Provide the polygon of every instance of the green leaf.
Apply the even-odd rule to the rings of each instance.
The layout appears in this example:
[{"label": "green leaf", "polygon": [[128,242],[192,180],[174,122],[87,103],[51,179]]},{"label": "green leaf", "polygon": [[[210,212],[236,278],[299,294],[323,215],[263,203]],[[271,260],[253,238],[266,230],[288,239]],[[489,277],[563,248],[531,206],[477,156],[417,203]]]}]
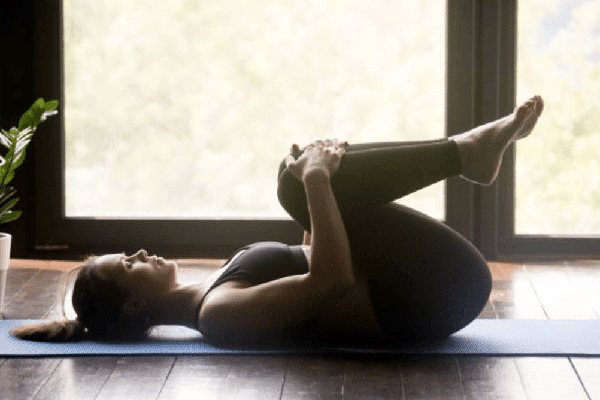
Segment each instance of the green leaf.
[{"label": "green leaf", "polygon": [[4,214],[0,216],[0,224],[5,223],[7,223],[15,220],[21,216],[22,212],[20,211],[12,211]]},{"label": "green leaf", "polygon": [[12,188],[6,185],[11,182],[15,175],[15,169],[23,164],[25,157],[25,151],[33,136],[34,131],[39,124],[48,117],[57,113],[57,109],[59,104],[58,100],[52,100],[47,102],[42,98],[38,98],[27,111],[23,114],[19,120],[18,128],[13,128],[9,131],[1,130],[0,135],[0,145],[4,146],[7,150],[4,157],[0,156],[0,223],[9,222],[19,217],[22,212],[9,212],[18,199],[8,200],[17,191]]},{"label": "green leaf", "polygon": [[4,183],[5,185],[11,182],[15,175],[15,172],[13,168],[11,168],[8,172],[5,179],[4,178]]},{"label": "green leaf", "polygon": [[16,204],[19,200],[19,198],[16,198],[9,201],[0,208],[0,215],[2,215],[6,212],[11,210]]},{"label": "green leaf", "polygon": [[16,190],[12,187],[5,187],[4,190],[0,196],[0,205],[1,205],[7,202],[16,192]]},{"label": "green leaf", "polygon": [[45,103],[45,111],[52,111],[57,109],[59,104],[59,101],[57,100],[51,100]]},{"label": "green leaf", "polygon": [[19,130],[23,130],[29,127],[34,125],[35,120],[35,116],[32,110],[30,109],[23,114],[19,121]]},{"label": "green leaf", "polygon": [[16,146],[15,150],[15,154],[18,156],[24,151],[30,142],[30,139],[26,140],[19,140]]},{"label": "green leaf", "polygon": [[0,134],[0,145],[1,143],[4,147],[9,148],[11,143],[11,141],[9,137],[9,132],[2,130]]},{"label": "green leaf", "polygon": [[29,111],[31,111],[33,115],[33,122],[31,126],[33,127],[37,127],[37,125],[41,122],[41,118],[43,114],[45,111],[45,103],[43,99],[39,97],[34,103],[31,107]]},{"label": "green leaf", "polygon": [[31,107],[31,109],[39,109],[43,111],[41,112],[45,111],[45,102],[43,98],[40,98],[36,99]]},{"label": "green leaf", "polygon": [[25,159],[25,149],[21,149],[23,150],[18,154],[13,162],[13,169],[15,169],[20,166],[21,166]]}]

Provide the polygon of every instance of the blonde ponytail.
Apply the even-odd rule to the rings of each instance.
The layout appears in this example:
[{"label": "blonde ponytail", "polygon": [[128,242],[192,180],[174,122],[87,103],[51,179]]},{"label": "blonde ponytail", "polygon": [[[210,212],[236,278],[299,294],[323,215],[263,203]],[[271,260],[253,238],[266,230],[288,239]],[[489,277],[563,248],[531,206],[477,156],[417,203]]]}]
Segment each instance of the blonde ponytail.
[{"label": "blonde ponytail", "polygon": [[78,320],[59,320],[55,321],[52,321],[40,323],[32,325],[27,325],[14,328],[10,331],[10,335],[17,338],[25,340],[51,342],[64,342],[77,341],[82,339],[86,336],[86,332],[82,323]]}]

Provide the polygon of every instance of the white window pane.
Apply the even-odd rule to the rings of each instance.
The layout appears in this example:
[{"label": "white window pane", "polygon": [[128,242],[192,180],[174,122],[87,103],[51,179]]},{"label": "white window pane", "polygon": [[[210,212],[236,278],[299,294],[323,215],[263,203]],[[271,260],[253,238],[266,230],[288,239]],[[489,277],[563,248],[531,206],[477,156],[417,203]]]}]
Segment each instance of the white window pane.
[{"label": "white window pane", "polygon": [[[444,136],[445,1],[323,0],[296,2],[273,0],[261,3],[237,0],[171,1],[127,0],[64,0],[65,45],[66,213],[68,217],[127,218],[268,218],[286,215],[276,200],[276,175],[278,164],[294,141],[303,145],[316,138],[337,137],[351,142],[434,139]],[[404,200],[439,219],[444,216],[444,186],[439,184]]]},{"label": "white window pane", "polygon": [[518,144],[517,149],[516,182],[516,233],[568,236],[577,235],[597,235],[600,231],[600,58],[600,3],[596,0],[575,0],[571,1],[547,0],[529,0],[519,2],[518,19],[518,67],[517,94],[519,102],[535,93],[541,94],[545,100],[545,111],[533,135]]}]

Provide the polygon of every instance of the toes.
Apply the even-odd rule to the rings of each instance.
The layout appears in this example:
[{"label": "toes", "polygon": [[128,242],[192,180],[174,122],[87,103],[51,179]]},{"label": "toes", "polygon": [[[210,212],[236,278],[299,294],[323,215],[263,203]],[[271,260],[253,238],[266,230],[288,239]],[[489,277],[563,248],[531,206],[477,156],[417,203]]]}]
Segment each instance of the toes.
[{"label": "toes", "polygon": [[535,113],[539,115],[542,113],[544,106],[544,102],[541,96],[539,95],[535,95],[522,105],[532,109]]},{"label": "toes", "polygon": [[538,95],[537,97],[536,95],[537,100],[536,104],[536,108],[535,110],[538,115],[542,115],[541,114],[544,108],[544,102],[542,97]]},{"label": "toes", "polygon": [[529,113],[531,109],[528,105],[528,101],[518,107],[517,108],[515,112],[515,117],[518,123],[522,122],[527,116]]},{"label": "toes", "polygon": [[532,111],[539,115],[543,107],[543,102],[540,96],[538,95],[532,97],[528,100],[519,106],[515,111],[516,119],[521,122],[529,116]]},{"label": "toes", "polygon": [[520,140],[530,135],[543,108],[543,101],[540,95],[535,95],[516,108],[514,123],[516,123],[518,128],[517,134],[514,138],[514,140]]},{"label": "toes", "polygon": [[521,139],[525,138],[531,134],[543,109],[544,104],[542,99],[540,96],[536,96],[536,101],[531,113],[528,114],[522,122],[522,132],[518,135],[517,139]]}]

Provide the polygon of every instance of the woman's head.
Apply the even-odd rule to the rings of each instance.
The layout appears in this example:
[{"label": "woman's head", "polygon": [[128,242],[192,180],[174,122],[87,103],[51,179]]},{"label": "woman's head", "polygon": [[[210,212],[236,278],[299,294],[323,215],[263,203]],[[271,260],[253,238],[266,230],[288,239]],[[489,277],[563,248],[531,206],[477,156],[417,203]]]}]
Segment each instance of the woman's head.
[{"label": "woman's head", "polygon": [[[141,250],[131,256],[120,254],[113,254],[89,259],[79,270],[73,287],[72,300],[73,308],[77,315],[77,324],[72,321],[64,326],[67,332],[61,332],[57,322],[53,328],[48,324],[44,327],[50,331],[46,340],[69,340],[69,336],[74,336],[87,331],[89,335],[108,339],[113,338],[137,336],[147,331],[153,324],[153,304],[159,301],[176,286],[177,266],[174,262],[168,262],[156,256],[149,257],[145,250]],[[32,334],[31,330],[24,329],[20,331],[18,329],[12,333],[18,337],[44,341],[43,334]]]},{"label": "woman's head", "polygon": [[120,254],[106,255],[95,259],[83,267],[79,273],[75,282],[72,299],[74,309],[79,319],[91,334],[103,337],[117,337],[127,335],[133,335],[145,332],[152,324],[152,305],[176,286],[177,265],[155,256],[149,257],[145,250],[141,250],[131,256]]}]

